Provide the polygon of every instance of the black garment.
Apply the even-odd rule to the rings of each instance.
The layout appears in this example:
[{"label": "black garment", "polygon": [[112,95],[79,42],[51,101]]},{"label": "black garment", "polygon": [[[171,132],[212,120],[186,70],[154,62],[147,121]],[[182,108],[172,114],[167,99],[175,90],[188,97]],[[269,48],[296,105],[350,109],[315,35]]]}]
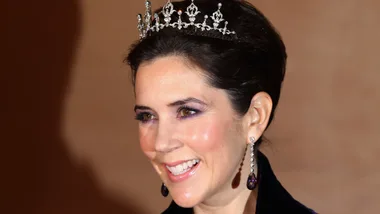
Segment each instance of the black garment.
[{"label": "black garment", "polygon": [[[284,214],[282,213],[291,214],[315,214],[314,211],[306,207],[302,204],[293,198],[284,188],[277,179],[272,170],[269,162],[265,155],[258,150],[257,160],[258,164],[258,181],[259,179],[258,188],[258,195],[256,207],[256,214]],[[193,208],[183,208],[179,206],[173,201],[170,205],[162,214],[193,214]]]}]

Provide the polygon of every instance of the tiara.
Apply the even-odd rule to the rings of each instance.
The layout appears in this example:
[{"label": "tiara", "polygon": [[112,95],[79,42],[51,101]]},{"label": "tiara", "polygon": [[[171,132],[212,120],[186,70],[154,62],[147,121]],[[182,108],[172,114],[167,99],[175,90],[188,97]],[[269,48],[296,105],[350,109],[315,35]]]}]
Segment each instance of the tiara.
[{"label": "tiara", "polygon": [[[197,22],[196,16],[202,12],[198,10],[198,7],[194,4],[194,0],[191,0],[191,4],[186,8],[185,15],[187,15],[189,22],[182,21],[182,17],[183,13],[182,10],[175,11],[173,5],[170,0],[163,6],[161,13],[165,19],[161,24],[159,15],[156,12],[152,18],[151,1],[146,0],[145,5],[146,10],[144,16],[140,14],[137,15],[138,23],[137,27],[139,31],[140,40],[146,38],[149,32],[158,32],[165,27],[169,27],[176,28],[180,30],[192,26],[201,30],[202,31],[208,31],[212,30],[219,31],[222,35],[236,34],[235,31],[227,30],[228,21],[224,20],[223,15],[220,10],[222,6],[221,2],[218,4],[218,8],[211,16],[205,15],[203,21]],[[171,17],[173,13],[178,13],[178,20],[175,22],[170,22],[172,18]],[[213,21],[212,27],[205,22],[207,22],[208,18],[211,18]],[[222,21],[224,21],[224,27],[219,27]],[[153,24],[153,20],[155,21]]]}]

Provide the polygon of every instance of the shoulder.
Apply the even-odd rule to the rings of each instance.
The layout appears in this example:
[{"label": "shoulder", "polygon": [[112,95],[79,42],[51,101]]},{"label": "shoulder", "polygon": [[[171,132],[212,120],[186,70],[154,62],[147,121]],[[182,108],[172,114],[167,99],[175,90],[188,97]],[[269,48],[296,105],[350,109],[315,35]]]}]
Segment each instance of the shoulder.
[{"label": "shoulder", "polygon": [[291,194],[285,189],[277,178],[275,174],[272,169],[269,161],[265,155],[259,151],[258,154],[258,169],[259,173],[258,181],[259,179],[258,189],[259,187],[257,202],[256,213],[260,214],[279,213],[286,213],[313,214],[317,213],[312,210],[297,200],[293,198]]}]

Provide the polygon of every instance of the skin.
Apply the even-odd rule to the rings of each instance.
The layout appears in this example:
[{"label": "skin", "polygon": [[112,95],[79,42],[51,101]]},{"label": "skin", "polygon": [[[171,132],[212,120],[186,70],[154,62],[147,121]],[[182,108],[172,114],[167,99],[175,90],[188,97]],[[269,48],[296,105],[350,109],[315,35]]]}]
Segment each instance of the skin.
[{"label": "skin", "polygon": [[[225,91],[208,85],[204,76],[205,71],[200,69],[181,56],[164,56],[141,64],[137,72],[135,85],[136,103],[135,111],[139,120],[139,139],[142,150],[149,159],[162,180],[168,188],[173,200],[182,207],[194,207],[194,213],[254,213],[256,202],[257,190],[251,191],[246,188],[246,182],[249,172],[249,152],[244,153],[250,137],[258,139],[266,128],[272,107],[272,102],[268,94],[261,92],[255,95],[252,99],[250,109],[244,116],[240,116],[235,112]],[[199,159],[198,167],[193,175],[181,182],[172,182],[169,177],[164,163],[170,163],[182,160],[190,160]],[[232,185],[239,171],[241,175],[237,186]],[[239,170],[243,157],[244,157],[243,169]]]}]

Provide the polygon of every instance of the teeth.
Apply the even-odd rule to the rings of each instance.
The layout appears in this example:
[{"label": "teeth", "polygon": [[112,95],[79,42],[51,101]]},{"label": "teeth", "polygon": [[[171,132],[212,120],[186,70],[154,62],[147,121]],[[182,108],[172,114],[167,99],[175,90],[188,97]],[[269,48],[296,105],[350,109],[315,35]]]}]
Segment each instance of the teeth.
[{"label": "teeth", "polygon": [[169,171],[174,175],[179,175],[184,173],[190,170],[195,164],[199,162],[199,160],[195,159],[194,160],[190,160],[186,162],[182,163],[172,167],[170,166],[166,166]]}]

